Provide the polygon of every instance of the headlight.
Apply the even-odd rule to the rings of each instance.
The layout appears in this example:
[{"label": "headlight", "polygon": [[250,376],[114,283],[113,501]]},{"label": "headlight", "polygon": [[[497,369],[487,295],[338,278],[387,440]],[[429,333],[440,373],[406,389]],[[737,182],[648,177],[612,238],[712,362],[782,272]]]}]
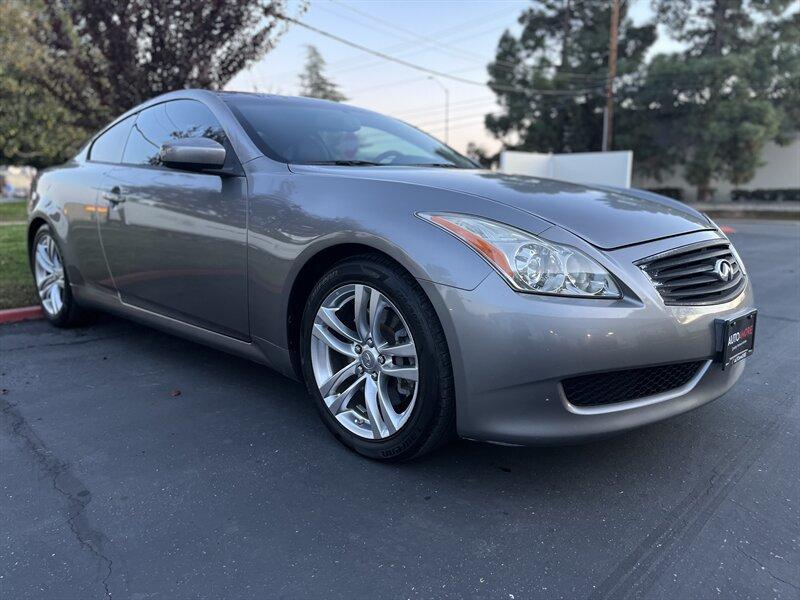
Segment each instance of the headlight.
[{"label": "headlight", "polygon": [[448,231],[473,249],[484,258],[500,273],[513,289],[522,292],[569,296],[612,298],[620,298],[621,294],[613,278],[604,268],[591,258],[577,249],[547,241],[527,232],[490,220],[472,216],[452,213],[419,213],[418,216]]}]

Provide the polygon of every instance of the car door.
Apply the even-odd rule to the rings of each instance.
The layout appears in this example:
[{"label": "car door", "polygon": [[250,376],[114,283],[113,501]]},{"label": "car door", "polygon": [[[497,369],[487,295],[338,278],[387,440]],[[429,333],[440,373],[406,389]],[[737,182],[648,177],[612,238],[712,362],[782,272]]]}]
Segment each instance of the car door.
[{"label": "car door", "polygon": [[56,185],[50,185],[46,193],[63,206],[62,219],[54,220],[60,226],[60,233],[66,242],[64,249],[71,285],[91,288],[109,294],[115,291],[102,250],[99,236],[98,221],[101,216],[97,211],[97,198],[104,185],[105,174],[120,162],[126,141],[134,121],[134,117],[127,117],[108,128],[98,136],[87,151],[57,171]]},{"label": "car door", "polygon": [[171,140],[195,137],[208,137],[222,143],[228,153],[224,171],[241,173],[241,168],[220,124],[208,107],[196,100],[175,100],[146,108],[138,114],[126,143],[121,164],[107,172],[101,198],[108,210],[100,224],[101,239],[114,284],[124,302],[220,333],[241,339],[249,339],[247,296],[247,197],[245,176],[166,168],[159,162],[160,145]]}]

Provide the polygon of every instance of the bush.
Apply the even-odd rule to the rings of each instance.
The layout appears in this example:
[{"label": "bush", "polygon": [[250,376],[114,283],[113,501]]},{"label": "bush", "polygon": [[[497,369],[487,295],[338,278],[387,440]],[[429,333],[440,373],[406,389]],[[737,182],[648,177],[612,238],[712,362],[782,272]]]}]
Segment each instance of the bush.
[{"label": "bush", "polygon": [[800,189],[795,188],[777,189],[756,189],[752,190],[736,189],[732,191],[731,196],[733,201],[781,202],[784,201],[800,201]]},{"label": "bush", "polygon": [[658,188],[648,188],[647,191],[674,199],[679,201],[683,201],[683,191],[681,188],[663,187]]}]

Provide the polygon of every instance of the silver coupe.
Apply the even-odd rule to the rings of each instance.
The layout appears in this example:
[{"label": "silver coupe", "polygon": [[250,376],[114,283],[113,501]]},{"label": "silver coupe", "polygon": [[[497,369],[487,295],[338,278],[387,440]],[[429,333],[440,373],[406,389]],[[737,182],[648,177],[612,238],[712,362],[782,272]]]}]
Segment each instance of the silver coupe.
[{"label": "silver coupe", "polygon": [[278,96],[189,90],[162,95],[130,110],[95,135],[69,163],[41,172],[32,189],[29,210],[29,248],[32,268],[45,316],[56,326],[71,326],[98,310],[115,313],[259,362],[305,382],[326,426],[340,441],[363,455],[383,461],[418,457],[457,436],[506,444],[556,443],[593,438],[651,423],[693,409],[724,394],[739,378],[753,346],[756,316],[749,277],[732,244],[711,220],[682,203],[643,191],[586,186],[484,170],[439,141],[402,122],[369,111],[326,101]]}]

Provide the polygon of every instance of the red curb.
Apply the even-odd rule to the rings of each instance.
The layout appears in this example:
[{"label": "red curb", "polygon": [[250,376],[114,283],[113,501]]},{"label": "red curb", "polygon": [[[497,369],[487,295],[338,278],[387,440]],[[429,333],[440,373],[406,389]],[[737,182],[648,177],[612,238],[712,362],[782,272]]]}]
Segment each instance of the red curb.
[{"label": "red curb", "polygon": [[722,226],[721,225],[720,230],[727,235],[727,234],[736,233],[736,229],[732,227],[728,226]]},{"label": "red curb", "polygon": [[0,310],[0,324],[13,323],[23,321],[43,318],[43,315],[41,307],[37,306]]}]

